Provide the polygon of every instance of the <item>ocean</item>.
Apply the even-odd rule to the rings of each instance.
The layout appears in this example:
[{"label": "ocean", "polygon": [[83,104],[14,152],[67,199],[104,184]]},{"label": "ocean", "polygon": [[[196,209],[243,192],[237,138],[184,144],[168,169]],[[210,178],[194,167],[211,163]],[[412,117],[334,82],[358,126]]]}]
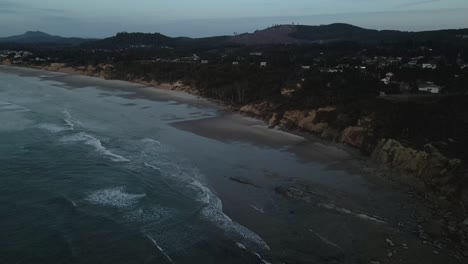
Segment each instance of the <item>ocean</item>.
[{"label": "ocean", "polygon": [[[192,120],[216,115],[216,110],[200,108],[172,101],[135,99],[132,92],[89,87],[77,88],[55,81],[43,80],[49,76],[34,77],[2,72],[0,78],[0,225],[2,235],[0,258],[2,263],[218,263],[258,263],[259,257],[254,256],[268,251],[268,246],[258,235],[232,220],[223,213],[221,200],[206,186],[204,175],[177,146],[192,141],[191,135],[171,127],[168,123],[178,120]],[[192,150],[201,153],[207,150]],[[253,253],[247,254],[246,248]]]}]

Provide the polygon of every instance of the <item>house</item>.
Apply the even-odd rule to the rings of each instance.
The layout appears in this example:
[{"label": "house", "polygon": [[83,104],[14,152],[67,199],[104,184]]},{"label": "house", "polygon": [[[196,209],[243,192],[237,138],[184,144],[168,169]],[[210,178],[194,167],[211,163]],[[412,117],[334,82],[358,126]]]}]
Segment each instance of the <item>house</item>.
[{"label": "house", "polygon": [[391,80],[389,80],[391,79],[387,77],[382,79],[381,78],[381,83],[382,81],[385,85],[389,85]]},{"label": "house", "polygon": [[342,72],[342,70],[340,70],[332,68],[323,68],[319,71],[329,73],[335,73]]},{"label": "house", "polygon": [[201,64],[208,64],[209,61],[207,60],[201,60]]},{"label": "house", "polygon": [[442,88],[442,87],[436,85],[432,82],[428,82],[419,86],[418,89],[420,92],[424,92],[434,94],[439,94],[441,92]]},{"label": "house", "polygon": [[307,65],[302,65],[301,67],[302,69],[306,69],[307,70],[311,68],[311,66]]},{"label": "house", "polygon": [[417,66],[418,62],[417,60],[413,60],[411,61],[410,61],[406,64],[411,67]]},{"label": "house", "polygon": [[239,65],[239,62],[235,61],[231,63],[233,64],[231,65]]},{"label": "house", "polygon": [[422,63],[422,68],[425,69],[436,69],[437,67],[437,65],[435,64],[424,63],[423,65]]},{"label": "house", "polygon": [[263,54],[263,52],[253,52],[248,54],[252,55],[250,56],[262,56]]},{"label": "house", "polygon": [[266,67],[267,66],[267,62],[261,62],[260,65],[260,67]]}]

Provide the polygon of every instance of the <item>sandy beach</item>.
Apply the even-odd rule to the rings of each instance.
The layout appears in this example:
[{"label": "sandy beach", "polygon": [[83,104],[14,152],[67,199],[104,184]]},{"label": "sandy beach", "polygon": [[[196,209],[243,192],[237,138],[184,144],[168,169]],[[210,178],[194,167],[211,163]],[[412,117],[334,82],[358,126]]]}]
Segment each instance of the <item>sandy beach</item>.
[{"label": "sandy beach", "polygon": [[428,215],[430,210],[421,203],[403,188],[379,176],[381,169],[354,150],[343,145],[329,143],[310,135],[286,132],[268,128],[264,122],[226,111],[220,106],[210,101],[190,94],[121,81],[112,81],[99,78],[65,73],[46,72],[40,70],[0,66],[0,71],[50,82],[65,89],[77,89],[93,87],[102,91],[124,91],[121,97],[170,102],[214,111],[216,116],[202,114],[193,119],[173,120],[171,126],[182,132],[210,142],[221,142],[218,152],[207,155],[215,162],[217,156],[230,155],[239,149],[246,153],[242,160],[248,162],[248,151],[255,151],[255,159],[263,162],[260,168],[240,162],[232,165],[236,170],[223,175],[207,174],[207,185],[222,201],[224,213],[233,220],[258,234],[270,247],[269,255],[260,259],[266,263],[461,263],[448,246],[436,247],[433,240],[427,239],[425,244],[418,234],[418,217]]}]

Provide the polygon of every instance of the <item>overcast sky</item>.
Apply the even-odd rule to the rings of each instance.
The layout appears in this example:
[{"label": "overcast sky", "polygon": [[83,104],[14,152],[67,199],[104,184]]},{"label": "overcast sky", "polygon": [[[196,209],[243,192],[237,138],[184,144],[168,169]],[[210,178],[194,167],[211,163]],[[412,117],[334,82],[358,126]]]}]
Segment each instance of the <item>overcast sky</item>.
[{"label": "overcast sky", "polygon": [[313,25],[340,22],[350,23],[363,27],[377,29],[423,30],[468,27],[468,0],[0,0],[0,36],[19,34],[29,30],[39,30],[58,35],[86,37],[106,37],[122,31],[159,32],[171,36],[188,36],[195,37],[249,32],[267,27],[273,24],[294,23]]}]

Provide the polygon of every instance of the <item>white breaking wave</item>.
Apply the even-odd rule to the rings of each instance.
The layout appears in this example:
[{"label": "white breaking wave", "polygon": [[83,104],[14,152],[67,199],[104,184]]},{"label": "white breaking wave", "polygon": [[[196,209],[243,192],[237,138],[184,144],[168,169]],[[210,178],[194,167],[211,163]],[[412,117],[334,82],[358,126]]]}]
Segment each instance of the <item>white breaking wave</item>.
[{"label": "white breaking wave", "polygon": [[202,193],[200,197],[199,196],[199,201],[205,204],[204,208],[202,209],[201,214],[205,219],[213,223],[227,232],[231,232],[237,234],[239,234],[242,238],[255,243],[260,246],[265,250],[270,250],[270,248],[262,238],[247,228],[241,225],[234,221],[225,214],[223,213],[222,204],[221,200],[210,191],[210,189],[203,185],[199,182],[195,180],[190,184],[199,189]]},{"label": "white breaking wave", "polygon": [[250,205],[253,209],[263,214],[265,213],[264,210],[264,209],[259,208],[253,205]]},{"label": "white breaking wave", "polygon": [[169,262],[173,263],[173,261],[170,257],[159,245],[151,236],[147,235],[148,239],[150,239],[152,242],[157,248],[165,257]]},{"label": "white breaking wave", "polygon": [[144,164],[145,166],[155,170],[161,171],[161,169],[157,167],[152,165],[145,162]]},{"label": "white breaking wave", "polygon": [[61,140],[64,142],[84,142],[84,144],[88,145],[93,146],[96,151],[108,157],[113,161],[118,162],[129,162],[131,161],[122,156],[116,154],[110,151],[102,145],[101,141],[95,137],[91,135],[87,134],[83,132],[81,132],[70,136],[64,137]]},{"label": "white breaking wave", "polygon": [[131,194],[124,192],[124,187],[117,187],[115,188],[106,189],[97,191],[88,196],[85,200],[94,204],[101,205],[110,206],[120,208],[130,207],[136,204],[140,199],[145,197],[147,194]]},{"label": "white breaking wave", "polygon": [[341,213],[346,214],[362,219],[362,220],[371,221],[381,224],[387,224],[386,222],[376,217],[372,217],[365,214],[359,214],[352,211],[348,209],[337,206],[333,204],[327,203],[319,203],[318,206],[324,208],[331,210],[333,210]]},{"label": "white breaking wave", "polygon": [[242,249],[245,250],[247,250],[246,245],[245,247],[242,243],[236,242],[236,246],[237,246]]},{"label": "white breaking wave", "polygon": [[70,130],[74,130],[74,126],[75,126],[73,122],[73,119],[71,115],[68,111],[69,110],[65,110],[62,112],[65,116],[65,117],[64,121],[70,129]]},{"label": "white breaking wave", "polygon": [[254,253],[254,255],[258,257],[260,261],[261,261],[265,264],[271,264],[271,263],[263,259],[258,253]]},{"label": "white breaking wave", "polygon": [[187,187],[195,191],[197,196],[196,199],[203,204],[203,208],[201,209],[200,214],[203,219],[212,223],[226,232],[232,235],[238,235],[244,240],[255,244],[265,250],[270,250],[270,248],[262,238],[247,228],[234,221],[225,214],[223,212],[222,201],[215,195],[211,191],[211,190],[193,177],[187,175],[196,174],[196,168],[187,168],[181,167],[176,163],[172,163],[170,164],[164,163],[164,165],[169,165],[169,167],[164,167],[162,170],[152,165],[146,163],[145,166],[150,167],[156,170],[166,172],[170,171],[169,175],[170,175],[172,179],[177,179],[187,183]]}]

